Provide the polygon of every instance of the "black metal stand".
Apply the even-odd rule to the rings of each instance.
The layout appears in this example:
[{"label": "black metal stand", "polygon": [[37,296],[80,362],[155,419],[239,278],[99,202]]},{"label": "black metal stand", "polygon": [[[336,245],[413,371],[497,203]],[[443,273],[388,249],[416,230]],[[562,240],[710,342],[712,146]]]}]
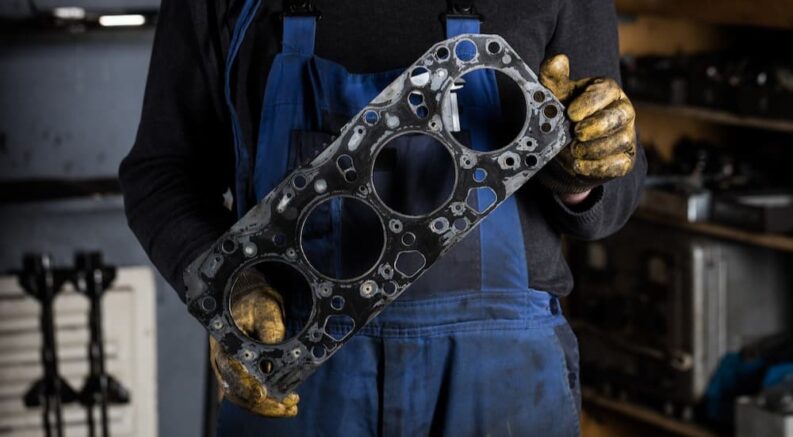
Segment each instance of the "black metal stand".
[{"label": "black metal stand", "polygon": [[78,253],[75,258],[75,268],[72,278],[77,291],[85,295],[90,301],[89,319],[90,339],[88,352],[90,372],[79,395],[80,402],[87,409],[87,420],[89,436],[93,437],[97,434],[94,416],[95,407],[99,407],[101,423],[102,437],[109,437],[110,433],[108,409],[109,404],[119,404],[128,403],[130,399],[128,391],[114,378],[106,372],[103,337],[101,299],[105,291],[109,288],[116,276],[116,271],[114,267],[104,265],[101,253],[94,252]]},{"label": "black metal stand", "polygon": [[25,255],[23,263],[23,269],[18,275],[19,283],[28,294],[38,300],[41,304],[40,325],[42,336],[42,343],[41,354],[44,374],[42,378],[35,382],[24,396],[24,402],[27,407],[43,407],[42,411],[43,427],[47,437],[54,435],[62,437],[64,428],[62,412],[62,404],[75,401],[77,397],[76,393],[59,374],[58,369],[53,303],[54,299],[64,283],[68,278],[68,273],[61,269],[53,269],[51,257],[47,254],[38,254],[34,255]]}]

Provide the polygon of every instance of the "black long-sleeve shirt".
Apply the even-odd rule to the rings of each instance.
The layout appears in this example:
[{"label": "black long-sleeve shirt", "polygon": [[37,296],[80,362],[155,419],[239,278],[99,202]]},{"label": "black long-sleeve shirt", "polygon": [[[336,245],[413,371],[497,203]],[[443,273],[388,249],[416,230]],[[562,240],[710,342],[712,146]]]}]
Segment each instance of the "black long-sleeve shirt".
[{"label": "black long-sleeve shirt", "polygon": [[[233,215],[224,205],[223,194],[228,189],[234,192],[234,155],[232,137],[223,95],[224,66],[229,40],[243,0],[163,0],[155,39],[139,131],[134,146],[121,165],[120,176],[129,224],[155,265],[183,298],[182,272],[191,261],[210,246],[234,221]],[[481,32],[501,34],[535,72],[543,59],[560,52],[569,55],[573,78],[601,75],[619,79],[617,23],[612,0],[478,0],[475,5],[484,17]],[[446,9],[446,0],[315,0],[323,16],[317,26],[316,55],[338,62],[357,74],[407,67],[433,44],[446,37],[441,15]],[[548,192],[531,182],[519,192],[531,287],[563,296],[572,289],[572,277],[561,253],[560,234],[583,239],[602,238],[621,228],[635,208],[646,169],[644,154],[639,150],[635,168],[629,175],[596,188],[584,203],[570,209]],[[265,1],[241,50],[234,79],[235,101],[252,155],[267,72],[280,46],[280,1]]]}]

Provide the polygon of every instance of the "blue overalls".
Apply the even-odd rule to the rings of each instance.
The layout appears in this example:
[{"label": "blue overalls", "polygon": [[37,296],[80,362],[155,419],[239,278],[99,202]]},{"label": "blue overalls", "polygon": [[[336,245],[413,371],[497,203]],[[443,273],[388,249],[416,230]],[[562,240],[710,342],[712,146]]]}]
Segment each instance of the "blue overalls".
[{"label": "blue overalls", "polygon": [[[291,419],[263,418],[223,401],[217,430],[219,436],[319,435],[336,436],[506,435],[573,436],[579,433],[578,351],[576,341],[560,310],[558,300],[546,292],[530,289],[517,201],[514,196],[492,213],[488,218],[302,384],[297,390],[300,396],[299,415]],[[282,52],[274,59],[266,85],[255,162],[251,162],[242,139],[229,85],[236,54],[261,0],[247,0],[236,27],[227,63],[227,97],[234,127],[238,163],[236,200],[241,203],[251,183],[257,199],[261,199],[295,167],[306,162],[321,151],[341,125],[358,112],[401,72],[353,75],[337,64],[313,55],[316,19],[309,16],[285,16]],[[472,148],[488,149],[490,133],[482,114],[498,114],[501,108],[494,74],[481,69],[466,76],[466,83],[458,95],[459,112]],[[421,162],[422,140],[414,138],[397,147],[396,165],[408,159]],[[479,32],[479,20],[447,18],[447,36]],[[345,227],[334,206],[325,211],[328,229],[340,230],[342,239],[355,239],[355,228]],[[328,258],[338,257],[331,246],[326,247]],[[253,166],[253,180],[248,180],[249,166]],[[249,206],[240,205],[240,215]]]}]

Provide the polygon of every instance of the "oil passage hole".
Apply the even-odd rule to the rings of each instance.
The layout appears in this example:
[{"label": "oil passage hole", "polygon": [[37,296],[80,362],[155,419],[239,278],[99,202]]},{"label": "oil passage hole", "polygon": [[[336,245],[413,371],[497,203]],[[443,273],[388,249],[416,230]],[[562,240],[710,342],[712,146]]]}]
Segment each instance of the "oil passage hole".
[{"label": "oil passage hole", "polygon": [[[452,95],[456,95],[457,106],[459,114],[459,131],[454,131],[453,126],[446,126],[460,144],[467,147],[487,151],[502,149],[514,142],[523,131],[526,122],[527,108],[526,98],[523,89],[510,76],[500,71],[492,69],[477,69],[464,74],[461,79],[456,82],[459,86],[444,97],[450,100]],[[499,92],[498,107],[494,107],[495,99],[491,99],[487,94],[474,92],[473,84],[495,84]],[[476,129],[483,132],[481,144],[470,144],[470,132]],[[450,108],[455,107],[451,101],[441,107]]]},{"label": "oil passage hole", "polygon": [[321,345],[314,345],[312,348],[312,354],[315,359],[320,359],[324,357],[326,353],[326,352],[325,348]]},{"label": "oil passage hole", "polygon": [[422,105],[416,108],[416,115],[420,118],[422,119],[427,118],[428,114],[429,116],[429,111],[427,107]]},{"label": "oil passage hole", "polygon": [[271,360],[267,359],[262,359],[259,363],[260,368],[262,372],[266,375],[271,373],[273,368],[273,364]]},{"label": "oil passage hole", "polygon": [[545,101],[546,96],[544,92],[540,91],[536,91],[533,95],[533,98],[535,102],[541,103]]},{"label": "oil passage hole", "polygon": [[552,127],[549,123],[543,123],[541,126],[541,131],[545,133],[547,133],[551,131]]},{"label": "oil passage hole", "polygon": [[345,303],[345,300],[343,296],[338,295],[331,297],[331,307],[335,310],[340,310],[344,307]]},{"label": "oil passage hole", "polygon": [[369,205],[360,199],[344,196],[334,196],[313,206],[307,214],[300,236],[300,242],[309,264],[318,272],[324,276],[341,280],[355,278],[372,269],[381,257],[385,242],[385,228],[377,212]]},{"label": "oil passage hole", "polygon": [[353,182],[357,180],[358,176],[356,171],[351,169],[347,171],[346,171],[344,175],[346,181],[349,182]]},{"label": "oil passage hole", "polygon": [[456,168],[452,156],[445,146],[432,136],[416,133],[407,133],[391,139],[378,151],[375,158],[373,178],[375,193],[384,204],[398,213],[414,216],[424,215],[436,210],[448,201],[453,192]]},{"label": "oil passage hole", "polygon": [[494,190],[489,187],[479,187],[470,189],[465,203],[472,209],[478,213],[483,213],[492,207],[497,202],[497,196]]},{"label": "oil passage hole", "polygon": [[417,106],[423,103],[424,99],[422,94],[414,91],[410,93],[408,99],[411,105]]},{"label": "oil passage hole", "polygon": [[349,315],[333,315],[326,318],[325,329],[326,334],[337,341],[341,341],[349,335],[353,330],[355,326],[355,321]]},{"label": "oil passage hole", "polygon": [[337,158],[337,164],[339,168],[342,172],[344,172],[352,168],[353,166],[353,159],[348,155],[342,155]]},{"label": "oil passage hole", "polygon": [[411,71],[410,76],[410,81],[414,86],[421,87],[425,86],[429,82],[430,78],[430,73],[428,69],[424,67],[416,67]]},{"label": "oil passage hole", "polygon": [[487,176],[487,172],[485,169],[481,168],[477,168],[476,170],[475,168],[473,175],[474,181],[479,183],[483,182],[486,178]]},{"label": "oil passage hole", "polygon": [[414,250],[400,252],[398,255],[395,262],[395,270],[406,277],[413,277],[425,266],[426,262],[425,256],[419,252]]},{"label": "oil passage hole", "polygon": [[[260,311],[262,303],[260,296],[265,293],[268,287],[280,293],[283,299],[284,320],[286,325],[286,338],[280,343],[285,343],[299,334],[305,326],[313,308],[313,299],[310,285],[306,277],[293,267],[281,261],[261,261],[245,268],[233,277],[230,296],[230,303],[232,318],[235,325],[253,341],[262,342],[266,340],[258,337],[257,333],[261,323],[265,322],[261,317],[264,312]],[[279,303],[273,302],[276,308]]]}]

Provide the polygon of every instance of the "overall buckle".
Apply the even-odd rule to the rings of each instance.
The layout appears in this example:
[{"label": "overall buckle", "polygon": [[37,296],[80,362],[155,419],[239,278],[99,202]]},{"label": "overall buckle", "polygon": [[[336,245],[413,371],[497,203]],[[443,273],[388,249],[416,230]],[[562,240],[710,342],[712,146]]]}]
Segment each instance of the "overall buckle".
[{"label": "overall buckle", "polygon": [[475,5],[475,0],[449,0],[447,12],[441,17],[444,19],[473,19],[473,18],[477,19],[481,22],[484,21],[484,17],[479,13]]},{"label": "overall buckle", "polygon": [[322,19],[321,11],[317,10],[312,0],[284,0],[283,7],[282,18],[288,16],[312,16],[318,19]]}]

